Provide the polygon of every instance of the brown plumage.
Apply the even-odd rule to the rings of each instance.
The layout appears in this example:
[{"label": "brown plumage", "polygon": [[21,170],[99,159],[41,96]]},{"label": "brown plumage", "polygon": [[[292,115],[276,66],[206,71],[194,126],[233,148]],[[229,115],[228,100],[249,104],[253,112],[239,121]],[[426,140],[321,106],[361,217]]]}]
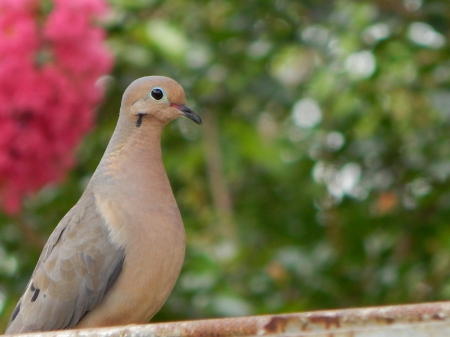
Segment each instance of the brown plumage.
[{"label": "brown plumage", "polygon": [[185,106],[184,91],[178,83],[167,77],[152,76],[141,78],[133,82],[124,93],[117,126],[101,161],[80,200],[66,215],[54,230],[45,246],[35,269],[23,295],[14,311],[6,330],[6,334],[23,332],[120,325],[147,322],[161,307],[169,295],[177,279],[184,259],[185,241],[184,226],[163,165],[160,143],[162,130],[165,124],[183,115],[200,124],[200,118]]}]

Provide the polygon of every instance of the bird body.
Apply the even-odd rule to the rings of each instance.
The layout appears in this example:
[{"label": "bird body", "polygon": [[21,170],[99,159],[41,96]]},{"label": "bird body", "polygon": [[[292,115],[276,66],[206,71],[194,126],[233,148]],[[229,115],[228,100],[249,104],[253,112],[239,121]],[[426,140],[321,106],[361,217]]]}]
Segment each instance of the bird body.
[{"label": "bird body", "polygon": [[66,215],[57,226],[46,244],[29,283],[10,320],[6,333],[95,327],[147,322],[161,307],[169,295],[178,277],[184,259],[185,235],[182,219],[163,165],[160,141],[164,125],[183,114],[200,124],[201,119],[185,106],[184,92],[180,85],[167,77],[153,76],[135,80],[124,93],[118,123],[105,153],[80,200]]}]

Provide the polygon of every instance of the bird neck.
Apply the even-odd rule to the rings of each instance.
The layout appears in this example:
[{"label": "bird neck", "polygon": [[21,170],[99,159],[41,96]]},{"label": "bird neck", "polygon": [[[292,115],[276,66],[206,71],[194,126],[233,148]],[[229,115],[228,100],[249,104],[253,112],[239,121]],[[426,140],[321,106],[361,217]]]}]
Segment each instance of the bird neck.
[{"label": "bird neck", "polygon": [[95,181],[101,181],[102,186],[94,186],[98,190],[102,190],[111,187],[115,190],[118,188],[123,188],[125,192],[134,193],[141,191],[154,194],[154,189],[166,189],[170,187],[164,167],[162,159],[161,140],[163,125],[155,120],[148,119],[143,121],[142,125],[138,127],[131,121],[120,120],[121,116],[115,131],[106,151],[94,175],[101,177]]}]

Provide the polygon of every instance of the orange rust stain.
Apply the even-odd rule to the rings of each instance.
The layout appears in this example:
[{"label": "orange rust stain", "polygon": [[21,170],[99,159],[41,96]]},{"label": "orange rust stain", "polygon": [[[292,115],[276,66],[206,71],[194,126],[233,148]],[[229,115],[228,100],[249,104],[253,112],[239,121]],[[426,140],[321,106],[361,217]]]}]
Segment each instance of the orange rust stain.
[{"label": "orange rust stain", "polygon": [[445,316],[439,313],[436,313],[434,314],[430,317],[434,320],[445,320]]},{"label": "orange rust stain", "polygon": [[324,325],[326,329],[329,329],[333,327],[339,328],[340,326],[340,317],[338,316],[312,316],[307,319],[311,322],[311,323]]},{"label": "orange rust stain", "polygon": [[273,317],[264,327],[265,331],[270,333],[274,333],[285,332],[287,324],[289,320],[290,319],[288,319],[284,317]]}]

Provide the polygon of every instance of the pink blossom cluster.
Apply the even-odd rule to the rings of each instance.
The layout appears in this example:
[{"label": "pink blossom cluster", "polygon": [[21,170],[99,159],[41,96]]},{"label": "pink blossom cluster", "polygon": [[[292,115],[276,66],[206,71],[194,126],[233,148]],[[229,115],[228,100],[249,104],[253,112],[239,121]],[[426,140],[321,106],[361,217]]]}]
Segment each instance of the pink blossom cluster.
[{"label": "pink blossom cluster", "polygon": [[18,212],[21,208],[22,200],[25,195],[36,191],[47,183],[61,180],[74,163],[74,149],[93,124],[93,109],[102,97],[102,89],[95,84],[99,77],[111,70],[112,58],[104,45],[105,33],[94,21],[108,9],[105,0],[0,0],[0,207],[9,214]]}]

